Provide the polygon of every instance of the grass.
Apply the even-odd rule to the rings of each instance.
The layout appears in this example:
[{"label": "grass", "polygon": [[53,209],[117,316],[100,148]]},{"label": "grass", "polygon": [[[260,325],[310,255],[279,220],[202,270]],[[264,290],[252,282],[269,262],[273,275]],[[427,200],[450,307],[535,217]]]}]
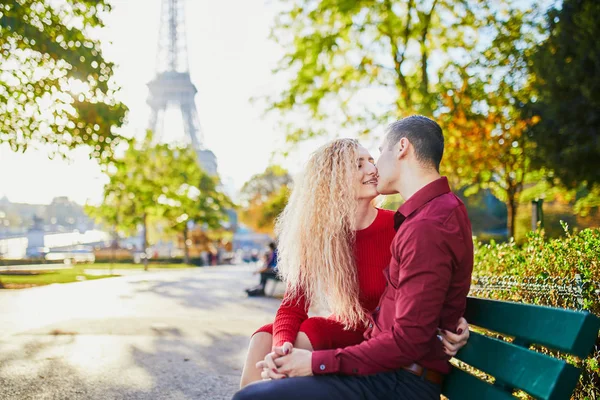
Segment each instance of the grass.
[{"label": "grass", "polygon": [[[71,268],[52,271],[38,271],[24,272],[18,275],[14,274],[6,274],[0,273],[0,286],[9,289],[16,289],[47,285],[57,283],[67,283],[85,280],[92,280],[120,276],[117,274],[110,275],[108,270],[112,267],[113,270],[132,269],[143,270],[143,265],[139,264],[116,264],[76,264]],[[151,270],[158,269],[181,269],[190,267],[184,264],[158,264],[154,265],[150,264],[149,266]],[[93,274],[86,274],[84,270],[107,270],[106,274],[99,275]]]},{"label": "grass", "polygon": [[[110,269],[111,267],[114,269],[124,269],[143,270],[143,264],[123,263],[97,263],[93,264],[87,264],[85,269]],[[149,269],[176,269],[193,268],[197,268],[192,265],[187,265],[182,263],[174,264],[153,264],[152,261],[149,265]]]}]

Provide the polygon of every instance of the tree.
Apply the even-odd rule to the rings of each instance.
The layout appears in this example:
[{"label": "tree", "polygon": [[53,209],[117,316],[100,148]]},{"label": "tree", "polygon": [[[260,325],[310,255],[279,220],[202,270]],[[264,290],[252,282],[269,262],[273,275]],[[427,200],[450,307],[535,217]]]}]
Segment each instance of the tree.
[{"label": "tree", "polygon": [[[454,187],[470,194],[485,187],[506,203],[509,212],[508,233],[513,236],[519,203],[536,193],[554,195],[561,187],[548,187],[547,182],[554,182],[552,167],[533,163],[537,144],[528,134],[540,120],[539,116],[520,112],[521,106],[527,103],[532,94],[532,73],[528,66],[536,48],[547,36],[543,22],[548,2],[523,2],[508,0],[498,2],[439,0],[426,2],[322,0],[318,1],[296,0],[280,14],[271,34],[281,44],[290,49],[281,61],[277,72],[290,78],[281,94],[269,100],[269,110],[277,110],[284,114],[300,114],[287,125],[288,141],[294,143],[325,133],[332,128],[367,134],[375,127],[410,114],[422,113],[439,121],[446,135],[445,173],[451,178]],[[596,204],[596,198],[584,204]],[[590,190],[590,196],[598,191]]]},{"label": "tree", "polygon": [[279,166],[268,166],[264,172],[253,176],[249,181],[245,183],[241,190],[241,198],[243,210],[240,217],[243,222],[257,231],[270,233],[273,231],[274,223],[277,217],[284,209],[290,194],[290,188],[292,184],[292,178],[286,170]]},{"label": "tree", "polygon": [[115,99],[116,86],[113,80],[113,64],[105,60],[100,49],[100,43],[94,36],[94,31],[105,26],[101,17],[111,9],[107,0],[68,0],[53,2],[38,0],[24,0],[14,1],[0,0],[0,68],[2,72],[0,79],[0,144],[6,143],[15,151],[24,151],[33,143],[48,144],[53,155],[66,155],[69,150],[82,146],[89,146],[90,156],[102,160],[108,160],[113,156],[115,147],[124,139],[114,131],[123,123],[127,109],[125,105]]},{"label": "tree", "polygon": [[480,54],[472,54],[470,63],[464,66],[454,65],[442,72],[448,76],[447,81],[461,84],[450,83],[441,91],[442,104],[439,120],[444,127],[447,138],[443,167],[444,172],[453,179],[456,187],[463,188],[466,196],[475,193],[480,189],[488,189],[507,205],[509,237],[514,237],[518,208],[524,188],[529,185],[529,193],[536,192],[530,187],[542,184],[545,176],[531,166],[531,158],[535,151],[535,145],[527,135],[528,130],[539,122],[539,117],[524,118],[518,107],[529,97],[531,77],[528,72],[526,60],[539,37],[539,10],[522,10],[515,8],[507,11],[504,17],[496,17],[490,21],[491,45]]},{"label": "tree", "polygon": [[480,28],[486,26],[493,15],[484,1],[474,0],[438,0],[423,2],[418,1],[324,0],[317,1],[297,0],[291,2],[281,0],[285,5],[272,30],[271,36],[285,48],[290,49],[281,60],[276,71],[289,79],[282,93],[269,99],[269,110],[277,110],[285,115],[295,113],[307,118],[286,125],[288,142],[296,142],[325,133],[334,126],[338,135],[340,129],[366,134],[383,123],[412,114],[419,113],[431,116],[438,103],[439,71],[443,71],[448,64],[475,50]]},{"label": "tree", "polygon": [[529,58],[529,68],[534,79],[532,83],[533,96],[523,105],[523,111],[526,117],[539,116],[541,121],[530,130],[531,138],[536,142],[537,146],[534,162],[538,165],[551,167],[564,184],[570,187],[576,187],[585,181],[590,188],[595,184],[600,184],[600,48],[597,43],[600,32],[600,3],[593,0],[565,0],[560,9],[552,8],[547,12],[547,22],[548,38],[540,44]]},{"label": "tree", "polygon": [[158,200],[159,215],[166,220],[169,229],[183,235],[184,249],[184,263],[189,264],[190,260],[188,239],[189,223],[191,222],[210,229],[218,229],[227,218],[226,208],[234,207],[232,201],[218,189],[218,181],[204,172],[200,166],[195,152],[188,148],[175,148],[167,146],[161,146],[159,150],[163,159],[171,166],[167,176],[160,180],[166,183]]},{"label": "tree", "polygon": [[[136,234],[140,226],[142,227],[142,250],[147,254],[148,242],[148,218],[159,215],[159,201],[163,188],[167,183],[165,179],[173,161],[161,157],[161,147],[152,145],[152,137],[149,133],[143,141],[137,141],[133,140],[122,158],[114,161],[106,170],[110,181],[104,188],[104,199],[100,206],[87,209],[93,217],[113,226],[115,231],[128,235]],[[148,266],[147,257],[143,258],[145,270]]]},{"label": "tree", "polygon": [[[185,262],[189,264],[188,237],[189,222],[193,222],[209,228],[218,228],[226,218],[225,208],[234,206],[230,199],[218,189],[217,179],[210,176],[201,169],[195,153],[192,149],[161,144],[154,144],[150,132],[142,142],[133,141],[123,157],[118,159],[107,170],[109,182],[104,189],[104,201],[99,207],[87,207],[90,214],[113,228],[114,232],[129,235],[136,234],[141,225],[143,232],[143,250],[147,254],[148,242],[148,226],[150,218],[160,224],[164,222],[169,231],[184,235]],[[144,264],[147,269],[147,260],[145,256]]]},{"label": "tree", "polygon": [[447,143],[442,172],[454,179],[454,186],[465,189],[464,195],[468,196],[477,192],[481,189],[488,189],[498,198],[506,204],[508,212],[508,229],[509,237],[514,237],[518,206],[520,202],[520,196],[525,184],[532,183],[535,176],[530,166],[530,155],[532,148],[525,133],[528,127],[536,122],[519,119],[518,111],[510,104],[511,90],[506,83],[501,83],[495,95],[491,96],[483,88],[483,84],[466,84],[459,90],[454,90],[447,98],[448,113],[441,115],[446,129]]}]

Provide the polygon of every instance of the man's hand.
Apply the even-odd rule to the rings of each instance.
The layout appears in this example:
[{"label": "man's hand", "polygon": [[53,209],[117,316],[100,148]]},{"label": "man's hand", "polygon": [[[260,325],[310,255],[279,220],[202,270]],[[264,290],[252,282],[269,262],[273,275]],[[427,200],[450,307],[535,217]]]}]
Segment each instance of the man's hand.
[{"label": "man's hand", "polygon": [[457,334],[444,330],[439,331],[440,335],[438,336],[442,342],[444,348],[444,352],[451,357],[455,356],[460,349],[465,346],[469,338],[469,326],[466,320],[461,317],[457,329]]},{"label": "man's hand", "polygon": [[287,341],[286,343],[279,347],[273,347],[273,351],[266,356],[264,360],[257,363],[256,367],[263,370],[261,376],[263,380],[274,379],[279,379],[286,378],[286,375],[277,371],[277,366],[274,361],[291,353],[293,349],[293,345]]},{"label": "man's hand", "polygon": [[312,352],[304,349],[294,349],[290,354],[276,359],[274,361],[277,366],[277,372],[284,374],[289,377],[312,376]]}]

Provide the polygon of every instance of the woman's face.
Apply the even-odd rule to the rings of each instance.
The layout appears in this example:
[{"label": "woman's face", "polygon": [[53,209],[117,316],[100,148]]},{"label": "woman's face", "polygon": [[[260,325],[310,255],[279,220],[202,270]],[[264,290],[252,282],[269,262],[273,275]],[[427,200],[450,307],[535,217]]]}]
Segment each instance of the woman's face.
[{"label": "woman's face", "polygon": [[367,199],[371,200],[378,196],[377,188],[378,178],[378,172],[373,159],[367,149],[359,145],[359,157],[357,161],[357,170],[358,168],[357,180],[358,190],[357,188],[358,199]]}]

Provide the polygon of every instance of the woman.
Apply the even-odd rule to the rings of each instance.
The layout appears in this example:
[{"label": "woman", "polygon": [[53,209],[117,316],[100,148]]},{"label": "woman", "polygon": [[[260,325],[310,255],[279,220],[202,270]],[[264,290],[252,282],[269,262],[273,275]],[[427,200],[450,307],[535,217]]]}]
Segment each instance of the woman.
[{"label": "woman", "polygon": [[[263,360],[273,347],[289,342],[295,347],[310,350],[341,348],[361,343],[367,322],[367,314],[376,308],[385,287],[384,271],[390,260],[390,245],[395,234],[393,218],[396,212],[374,208],[373,201],[377,195],[377,170],[368,151],[353,139],[338,139],[320,148],[311,156],[302,177],[296,182],[287,206],[279,218],[276,227],[279,255],[278,268],[288,287],[273,324],[264,325],[252,337],[241,380],[241,388],[261,379],[261,370],[256,368],[256,363]],[[447,354],[453,355],[468,339],[468,326],[463,318],[457,330],[462,336],[442,331],[442,340]],[[308,308],[310,304],[326,306],[333,314],[328,317],[308,317]]]}]

